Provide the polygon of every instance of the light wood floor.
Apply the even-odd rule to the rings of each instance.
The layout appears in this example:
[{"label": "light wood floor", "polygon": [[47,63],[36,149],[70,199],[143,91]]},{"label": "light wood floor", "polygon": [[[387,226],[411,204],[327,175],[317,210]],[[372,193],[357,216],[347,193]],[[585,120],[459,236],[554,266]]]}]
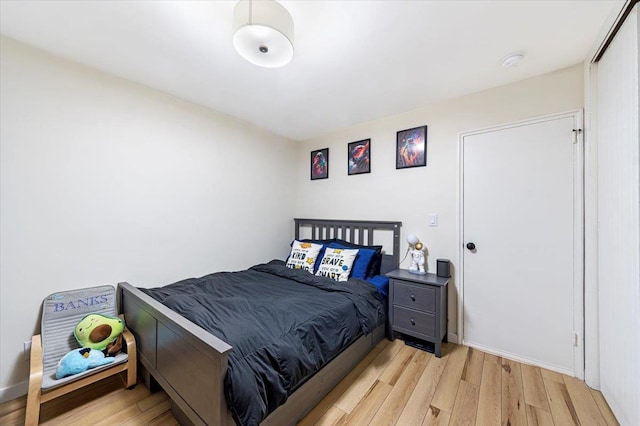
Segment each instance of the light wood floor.
[{"label": "light wood floor", "polygon": [[[436,358],[431,354],[406,346],[399,338],[392,342],[384,340],[300,422],[300,426],[319,425],[525,425],[614,425],[618,424],[601,393],[591,389],[582,381],[547,370],[504,359],[463,346],[448,344],[444,346],[442,358]],[[41,423],[48,425],[178,425],[170,410],[170,403],[164,391],[151,394],[141,383],[133,390],[125,390],[119,378],[116,376],[43,405],[41,412]],[[0,405],[0,422],[3,426],[23,424],[25,397]]]}]

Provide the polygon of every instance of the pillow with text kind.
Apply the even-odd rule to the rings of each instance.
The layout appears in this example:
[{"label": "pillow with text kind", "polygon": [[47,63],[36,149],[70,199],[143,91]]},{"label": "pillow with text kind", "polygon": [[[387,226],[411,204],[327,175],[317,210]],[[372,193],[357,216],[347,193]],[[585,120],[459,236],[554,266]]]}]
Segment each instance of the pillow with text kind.
[{"label": "pillow with text kind", "polygon": [[306,242],[302,242],[295,240],[292,245],[291,251],[286,263],[286,267],[293,269],[302,269],[314,274],[314,268],[316,260],[320,251],[323,246],[320,244]]},{"label": "pillow with text kind", "polygon": [[353,263],[358,253],[358,249],[344,249],[326,248],[325,252],[317,271],[315,275],[329,278],[338,281],[347,281],[351,272]]}]

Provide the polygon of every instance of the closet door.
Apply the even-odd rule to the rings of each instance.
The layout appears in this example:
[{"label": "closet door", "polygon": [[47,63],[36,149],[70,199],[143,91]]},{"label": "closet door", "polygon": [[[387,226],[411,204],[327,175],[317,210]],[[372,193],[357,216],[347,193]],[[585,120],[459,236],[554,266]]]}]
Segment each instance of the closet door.
[{"label": "closet door", "polygon": [[470,346],[572,375],[583,376],[581,339],[582,258],[581,185],[581,152],[579,139],[576,135],[580,113],[553,116],[463,135],[461,139],[462,171],[462,239],[463,281],[462,286],[463,342]]},{"label": "closet door", "polygon": [[600,368],[600,380],[601,390],[621,424],[640,425],[640,320],[640,201],[639,103],[638,64],[639,58],[638,5],[627,18],[598,63],[597,122],[598,168],[598,269]]}]

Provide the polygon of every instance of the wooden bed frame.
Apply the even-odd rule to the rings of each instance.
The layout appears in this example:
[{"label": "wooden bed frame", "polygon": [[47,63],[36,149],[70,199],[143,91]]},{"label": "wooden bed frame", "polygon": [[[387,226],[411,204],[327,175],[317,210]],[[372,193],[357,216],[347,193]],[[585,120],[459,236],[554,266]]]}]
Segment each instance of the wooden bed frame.
[{"label": "wooden bed frame", "polygon": [[[234,422],[226,405],[223,383],[227,368],[227,359],[233,348],[228,344],[183,317],[128,283],[124,282],[118,285],[120,312],[124,314],[128,328],[135,335],[142,374],[146,385],[151,388],[156,382],[165,390],[172,400],[172,411],[181,424],[233,426]],[[261,424],[266,425],[293,425],[311,410],[385,335],[385,326],[381,325],[367,336],[362,336],[296,390],[285,403],[269,415]],[[383,254],[381,275],[398,267],[400,251],[399,246],[401,222],[300,219],[295,219],[295,238],[329,239],[338,238],[362,245],[374,245],[375,231],[392,232],[393,254]],[[310,228],[310,235],[306,237],[301,232]]]}]

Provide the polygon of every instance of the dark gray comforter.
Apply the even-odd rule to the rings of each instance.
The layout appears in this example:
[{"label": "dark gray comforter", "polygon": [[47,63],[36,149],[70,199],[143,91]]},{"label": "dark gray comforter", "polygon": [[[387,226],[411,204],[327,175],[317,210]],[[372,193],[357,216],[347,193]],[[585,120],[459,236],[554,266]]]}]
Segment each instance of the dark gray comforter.
[{"label": "dark gray comforter", "polygon": [[267,264],[257,265],[245,271],[216,273],[195,279],[188,279],[160,288],[141,290],[232,346],[233,350],[229,358],[229,367],[225,380],[225,397],[236,422],[241,425],[256,425],[286,400],[295,389],[360,336],[368,333],[384,322],[384,307],[376,288],[365,281],[355,280],[339,283],[298,270],[286,268],[283,261],[275,260]]}]

